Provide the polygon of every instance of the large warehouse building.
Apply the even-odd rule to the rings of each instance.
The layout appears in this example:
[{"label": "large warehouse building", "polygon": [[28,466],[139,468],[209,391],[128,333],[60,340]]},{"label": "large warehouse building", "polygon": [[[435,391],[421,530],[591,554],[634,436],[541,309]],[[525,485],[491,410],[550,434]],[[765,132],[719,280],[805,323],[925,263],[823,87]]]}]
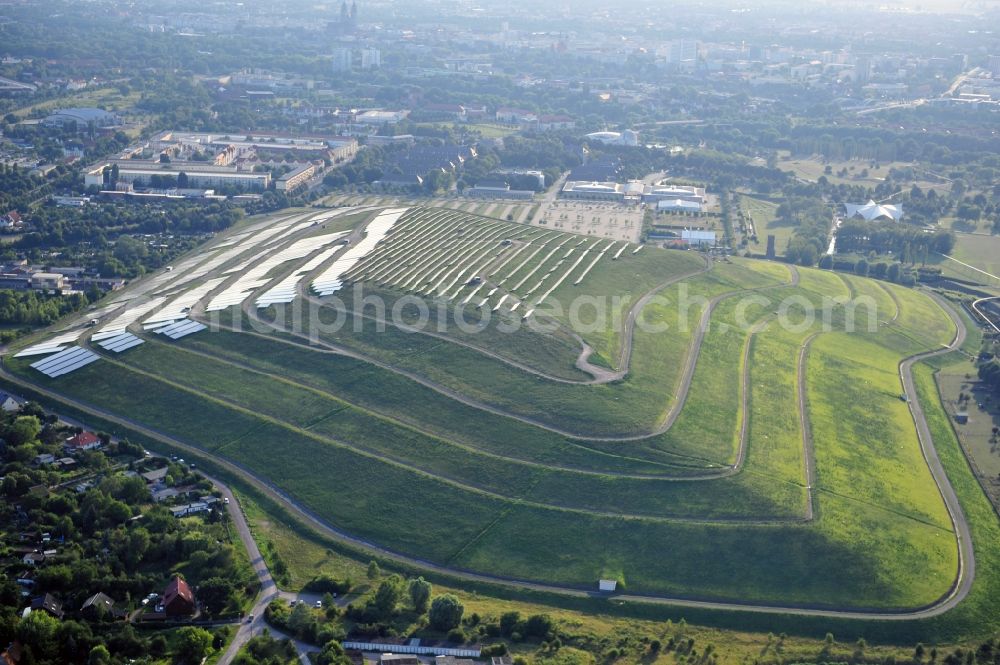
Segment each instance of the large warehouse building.
[{"label": "large warehouse building", "polygon": [[187,177],[188,186],[194,188],[210,188],[233,187],[246,191],[263,191],[269,187],[272,178],[268,172],[258,173],[247,171],[238,171],[234,168],[201,164],[162,164],[137,160],[115,160],[94,165],[85,172],[85,186],[107,187],[104,174],[105,170],[115,165],[119,166],[118,182],[138,186],[150,186],[153,176],[157,176],[177,179],[183,172]]}]

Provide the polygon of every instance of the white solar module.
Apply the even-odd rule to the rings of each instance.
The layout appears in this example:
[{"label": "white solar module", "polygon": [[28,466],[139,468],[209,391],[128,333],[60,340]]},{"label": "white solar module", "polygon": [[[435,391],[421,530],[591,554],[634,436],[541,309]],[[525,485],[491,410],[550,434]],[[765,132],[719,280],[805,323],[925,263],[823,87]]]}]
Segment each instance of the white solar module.
[{"label": "white solar module", "polygon": [[75,341],[84,330],[79,329],[72,331],[63,333],[38,344],[28,347],[17,353],[14,357],[23,357],[53,353],[63,350],[66,344]]},{"label": "white solar module", "polygon": [[171,300],[159,311],[153,314],[144,320],[144,328],[150,324],[170,322],[186,318],[188,310],[206,295],[224,282],[226,278],[222,277],[209,280],[202,284],[187,291]]},{"label": "white solar module", "polygon": [[171,339],[175,340],[194,333],[207,329],[207,326],[195,321],[185,319],[154,331],[158,334],[162,334]]},{"label": "white solar module", "polygon": [[404,208],[386,209],[367,225],[364,238],[346,252],[325,271],[312,282],[312,286],[318,295],[323,296],[330,295],[341,288],[343,281],[343,276],[368,254],[385,236],[396,222],[408,209]]},{"label": "white solar module", "polygon": [[305,263],[296,271],[275,285],[256,300],[256,307],[261,308],[267,307],[273,304],[291,302],[295,297],[298,285],[303,277],[317,268],[343,248],[340,246],[335,246],[327,249]]},{"label": "white solar module", "polygon": [[142,344],[143,340],[128,332],[124,332],[119,335],[97,342],[99,346],[105,349],[116,353],[120,353],[126,350]]},{"label": "white solar module", "polygon": [[101,327],[91,338],[95,342],[105,339],[117,336],[126,330],[128,326],[139,320],[148,313],[163,304],[166,298],[160,297],[155,297],[147,301],[129,307],[114,319]]},{"label": "white solar module", "polygon": [[256,289],[268,283],[271,279],[268,275],[274,268],[288,261],[304,258],[315,251],[343,237],[347,232],[333,233],[303,238],[293,243],[284,249],[273,253],[265,248],[255,259],[261,261],[245,271],[239,279],[213,298],[206,307],[206,311],[218,311],[242,303]]},{"label": "white solar module", "polygon": [[100,358],[97,354],[78,346],[73,346],[45,359],[32,363],[31,367],[52,378],[67,374],[95,361]]}]

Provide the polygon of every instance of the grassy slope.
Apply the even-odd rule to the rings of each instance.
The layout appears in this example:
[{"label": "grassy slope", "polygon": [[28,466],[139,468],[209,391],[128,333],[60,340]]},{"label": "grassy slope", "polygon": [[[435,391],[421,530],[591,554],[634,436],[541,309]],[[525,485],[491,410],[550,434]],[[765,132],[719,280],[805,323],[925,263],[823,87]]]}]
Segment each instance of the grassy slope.
[{"label": "grassy slope", "polygon": [[[150,345],[124,358],[183,384],[192,373],[203,380],[192,393],[103,362],[59,380],[59,387],[137,418],[241,462],[271,478],[341,527],[421,556],[515,575],[586,584],[607,571],[620,571],[633,589],[710,596],[891,606],[927,603],[941,592],[953,567],[953,545],[931,498],[891,494],[880,485],[882,473],[900,474],[914,451],[894,406],[886,403],[887,423],[860,422],[854,435],[876,434],[899,442],[900,451],[845,481],[828,474],[818,526],[758,526],[655,523],[549,510],[486,496],[474,488],[483,486],[509,497],[618,510],[678,511],[705,516],[751,516],[802,508],[802,492],[794,484],[799,458],[787,420],[772,443],[761,438],[776,412],[758,411],[751,429],[751,471],[704,492],[698,483],[676,483],[650,492],[648,482],[596,477],[592,483],[553,470],[511,471],[509,464],[418,435],[399,424],[381,422],[315,392],[235,372],[228,365],[204,370],[175,350]],[[895,357],[948,340],[952,331],[935,304],[919,293],[898,289],[905,310],[897,326],[879,333],[878,341],[837,345],[838,333],[821,337],[810,363],[855,361],[859,348],[876,363],[851,369],[870,383],[872,399],[885,398]],[[737,420],[718,419],[719,395],[739,412],[734,367],[739,365],[747,330],[717,327],[708,334],[692,397],[709,401],[689,404],[692,433],[699,423],[723,423],[722,454],[731,458]],[[385,390],[386,372],[354,361],[323,358],[292,348],[282,359],[271,342],[246,361],[282,365],[291,358],[291,371],[319,379],[332,373],[340,391],[363,385],[371,404],[394,403],[416,421],[434,420],[404,380],[394,392]],[[621,402],[608,416],[627,418],[641,401],[662,413],[662,371],[672,368],[675,376],[684,353],[683,334],[639,333],[635,339],[637,364],[632,376],[619,384],[599,387],[608,405]],[[794,358],[803,333],[784,332],[753,341],[751,410],[765,408],[771,394],[788,398],[794,386]],[[741,287],[779,285],[788,270],[775,263],[720,265],[710,274],[688,281],[689,291],[707,298]],[[845,282],[829,274],[803,270],[802,286],[785,294],[814,299],[822,293],[845,294]],[[552,440],[547,459],[562,446],[590,464],[652,465],[628,456],[597,456],[589,448]],[[839,442],[822,453],[845,467],[860,468],[864,449],[842,450]],[[650,314],[679,328],[678,296],[651,306]],[[254,338],[207,334],[184,344],[224,347]],[[523,451],[527,443],[501,427],[487,445]],[[816,570],[838,571],[850,565],[861,574],[851,580],[816,574]],[[758,347],[784,360],[765,375],[766,355],[757,360]],[[434,422],[443,432],[468,430],[467,421]],[[719,320],[734,316],[737,298],[720,305]],[[839,409],[852,393],[843,390],[832,398],[830,409]],[[316,468],[336,470],[335,484],[315,473]],[[464,490],[444,481],[451,476],[475,487]],[[413,473],[403,466],[424,464],[425,474]],[[381,462],[369,454],[375,449],[393,459]],[[181,413],[199,413],[199,419],[175,419]],[[490,361],[469,356],[470,368]],[[413,365],[430,373],[432,361]],[[688,317],[696,319],[701,306],[694,304]],[[753,572],[734,580],[733,569]],[[533,393],[509,392],[522,401]],[[434,348],[416,359],[432,358]],[[752,309],[752,320],[766,312]]]}]

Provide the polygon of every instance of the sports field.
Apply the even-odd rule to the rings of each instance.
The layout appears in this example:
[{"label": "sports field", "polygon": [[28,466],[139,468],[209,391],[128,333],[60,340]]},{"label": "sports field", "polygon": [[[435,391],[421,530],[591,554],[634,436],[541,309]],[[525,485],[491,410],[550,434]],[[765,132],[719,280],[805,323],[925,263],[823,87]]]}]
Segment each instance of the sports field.
[{"label": "sports field", "polygon": [[[446,207],[309,212],[254,221],[100,305],[98,325],[86,326],[91,315],[16,347],[4,361],[9,380],[27,382],[125,427],[134,424],[238,465],[345,535],[454,572],[591,590],[600,578],[615,578],[628,594],[866,615],[946,607],[967,580],[969,561],[960,552],[951,487],[933,462],[933,442],[917,437],[923,410],[940,409],[925,393],[906,390],[907,357],[944,349],[960,336],[956,322],[934,297],[892,284],[770,262],[708,257],[533,226]],[[78,346],[100,358],[60,374],[49,359]]]}]

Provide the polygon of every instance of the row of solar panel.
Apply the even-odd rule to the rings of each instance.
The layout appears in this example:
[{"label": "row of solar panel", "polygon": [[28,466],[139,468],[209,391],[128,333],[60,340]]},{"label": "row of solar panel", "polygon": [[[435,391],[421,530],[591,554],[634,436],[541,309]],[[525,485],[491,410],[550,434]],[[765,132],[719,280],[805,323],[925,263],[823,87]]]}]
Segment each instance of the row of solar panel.
[{"label": "row of solar panel", "polygon": [[126,332],[114,337],[98,342],[98,345],[105,349],[116,353],[120,353],[143,343],[143,340],[128,332]]},{"label": "row of solar panel", "polygon": [[175,340],[194,333],[207,329],[207,326],[195,321],[189,320],[185,320],[160,328],[154,332],[165,335],[167,337]]},{"label": "row of solar panel", "polygon": [[386,210],[381,213],[366,226],[364,238],[356,245],[350,249],[312,282],[312,288],[321,296],[330,295],[340,289],[343,283],[343,276],[369,253],[385,236],[397,221],[407,211],[406,207]]},{"label": "row of solar panel", "polygon": [[76,370],[99,359],[98,355],[77,345],[49,357],[31,364],[31,367],[52,378],[66,374]]}]

